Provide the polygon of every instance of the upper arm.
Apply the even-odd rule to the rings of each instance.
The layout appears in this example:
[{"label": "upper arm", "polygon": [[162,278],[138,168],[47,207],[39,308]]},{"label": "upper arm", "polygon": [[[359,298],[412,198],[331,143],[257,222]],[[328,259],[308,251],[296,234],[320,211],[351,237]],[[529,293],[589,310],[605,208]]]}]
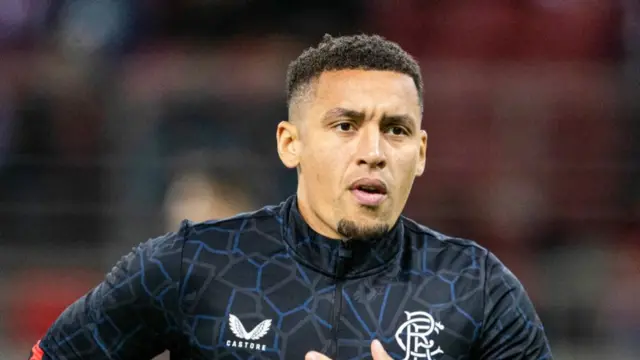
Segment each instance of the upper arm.
[{"label": "upper arm", "polygon": [[121,259],[106,276],[102,282],[67,308],[52,325],[32,353],[42,352],[42,360],[96,360],[100,359],[139,360],[150,359],[164,350],[162,339],[179,326],[178,294],[179,295],[183,240],[181,234],[171,233],[143,243]]},{"label": "upper arm", "polygon": [[550,347],[543,326],[533,305],[527,293],[521,283],[510,270],[503,265],[493,254],[489,253],[487,260],[484,317],[483,327],[478,346],[479,359],[552,359]]}]

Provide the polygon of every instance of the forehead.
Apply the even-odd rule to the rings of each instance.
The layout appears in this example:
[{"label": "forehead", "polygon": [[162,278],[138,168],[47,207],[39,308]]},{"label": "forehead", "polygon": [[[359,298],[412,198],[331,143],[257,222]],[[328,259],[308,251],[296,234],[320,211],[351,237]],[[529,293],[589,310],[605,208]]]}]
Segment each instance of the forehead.
[{"label": "forehead", "polygon": [[371,110],[413,112],[419,112],[419,102],[417,90],[412,78],[405,74],[389,71],[350,69],[348,70],[329,71],[321,74],[317,80],[315,87],[315,102],[322,107],[343,107],[361,111]]}]

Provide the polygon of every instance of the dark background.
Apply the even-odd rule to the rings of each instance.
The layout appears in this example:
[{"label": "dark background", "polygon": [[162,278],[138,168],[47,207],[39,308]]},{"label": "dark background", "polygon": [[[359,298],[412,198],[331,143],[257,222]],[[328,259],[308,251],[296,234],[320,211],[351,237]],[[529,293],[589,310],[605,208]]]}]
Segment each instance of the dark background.
[{"label": "dark background", "polygon": [[0,7],[0,359],[25,359],[31,346],[63,308],[97,282],[119,257],[139,242],[177,228],[178,220],[219,218],[281,200],[295,190],[295,175],[279,163],[275,149],[275,125],[286,116],[284,80],[286,65],[304,49],[317,43],[324,34],[379,33],[397,42],[419,59],[424,71],[425,101],[424,128],[430,133],[427,173],[416,182],[406,214],[439,231],[475,240],[494,251],[525,284],[545,324],[557,359],[636,359],[640,349],[640,15],[640,3],[632,0],[446,1],[406,0],[317,0],[90,0],[2,0]]}]

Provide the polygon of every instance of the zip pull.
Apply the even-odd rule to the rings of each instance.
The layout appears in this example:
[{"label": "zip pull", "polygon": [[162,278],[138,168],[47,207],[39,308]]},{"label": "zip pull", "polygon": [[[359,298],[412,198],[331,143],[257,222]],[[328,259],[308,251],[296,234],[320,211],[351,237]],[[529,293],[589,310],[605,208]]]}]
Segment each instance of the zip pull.
[{"label": "zip pull", "polygon": [[347,264],[352,257],[352,253],[351,244],[347,241],[341,241],[338,250],[338,258],[336,262],[336,276],[341,279],[345,274],[347,268]]},{"label": "zip pull", "polygon": [[338,256],[342,259],[347,259],[352,257],[352,253],[351,244],[349,240],[344,240],[346,241],[341,241],[338,251]]}]

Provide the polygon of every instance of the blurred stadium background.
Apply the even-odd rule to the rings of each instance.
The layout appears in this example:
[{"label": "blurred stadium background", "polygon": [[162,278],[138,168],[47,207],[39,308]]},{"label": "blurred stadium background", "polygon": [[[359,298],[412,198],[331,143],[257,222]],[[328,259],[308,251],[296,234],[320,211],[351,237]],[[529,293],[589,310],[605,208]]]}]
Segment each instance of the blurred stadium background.
[{"label": "blurred stadium background", "polygon": [[639,359],[640,348],[640,8],[638,0],[437,1],[417,0],[167,0],[145,1],[111,0],[0,0],[0,360],[25,360],[32,345],[66,305],[93,286],[126,251],[143,240],[175,229],[180,219],[218,218],[279,201],[295,190],[295,175],[279,165],[275,149],[275,124],[285,118],[284,81],[286,66],[302,49],[316,44],[324,33],[376,32],[398,42],[420,60],[424,70],[426,107],[423,125],[430,134],[427,174],[416,183],[406,214],[442,232],[473,239],[495,251],[524,282],[544,321],[558,360]]}]

